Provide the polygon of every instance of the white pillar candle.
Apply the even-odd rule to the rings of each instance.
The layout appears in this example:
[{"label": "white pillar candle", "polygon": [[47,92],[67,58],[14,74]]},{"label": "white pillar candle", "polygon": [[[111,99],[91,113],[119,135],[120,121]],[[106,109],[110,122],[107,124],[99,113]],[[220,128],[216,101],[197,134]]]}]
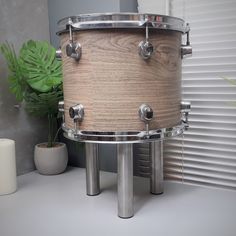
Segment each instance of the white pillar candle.
[{"label": "white pillar candle", "polygon": [[16,168],[15,149],[15,141],[8,139],[0,139],[0,195],[10,194],[11,193],[15,192],[17,187],[16,176]]}]

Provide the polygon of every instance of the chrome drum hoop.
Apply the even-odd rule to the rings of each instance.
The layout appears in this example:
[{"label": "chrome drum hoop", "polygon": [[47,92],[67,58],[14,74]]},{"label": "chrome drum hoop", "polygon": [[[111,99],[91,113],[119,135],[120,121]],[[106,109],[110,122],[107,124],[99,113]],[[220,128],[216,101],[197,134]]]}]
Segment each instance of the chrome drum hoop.
[{"label": "chrome drum hoop", "polygon": [[60,35],[60,34],[69,31],[69,25],[71,25],[74,30],[103,29],[120,28],[145,28],[147,24],[150,29],[156,29],[173,30],[185,33],[189,31],[188,25],[185,25],[184,20],[179,18],[170,16],[153,14],[143,13],[145,14],[135,13],[93,13],[91,14],[81,14],[76,16],[72,16],[64,18],[58,21],[58,25],[59,31],[56,33]]},{"label": "chrome drum hoop", "polygon": [[180,135],[183,133],[187,126],[183,121],[180,125],[175,126],[171,128],[165,128],[154,130],[150,130],[148,135],[146,131],[137,131],[123,132],[106,132],[86,131],[78,130],[76,134],[73,129],[66,128],[65,123],[62,124],[62,128],[64,132],[64,136],[69,139],[75,141],[79,142],[98,143],[110,144],[129,143],[144,143],[151,142],[157,140],[162,140]]}]

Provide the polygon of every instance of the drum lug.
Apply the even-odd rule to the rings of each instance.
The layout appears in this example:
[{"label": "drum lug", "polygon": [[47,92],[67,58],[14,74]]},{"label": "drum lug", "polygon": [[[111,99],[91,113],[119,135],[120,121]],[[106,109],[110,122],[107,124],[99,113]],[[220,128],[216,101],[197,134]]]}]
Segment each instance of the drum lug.
[{"label": "drum lug", "polygon": [[149,122],[152,120],[153,116],[153,110],[150,106],[146,104],[142,104],[139,108],[139,114],[140,120],[144,122],[145,123],[146,133],[147,131],[147,136],[149,136]]},{"label": "drum lug", "polygon": [[184,57],[191,56],[192,54],[192,46],[190,45],[182,45],[181,48],[181,56],[182,60]]},{"label": "drum lug", "polygon": [[82,104],[78,104],[69,108],[69,114],[72,119],[73,119],[75,127],[75,134],[77,134],[78,128],[78,122],[82,122],[84,117],[84,108]]},{"label": "drum lug", "polygon": [[84,116],[84,108],[82,104],[78,104],[69,108],[69,114],[71,118],[80,122],[83,120]]},{"label": "drum lug", "polygon": [[181,108],[182,117],[182,121],[185,125],[185,129],[187,130],[189,126],[189,122],[188,119],[189,113],[191,110],[191,103],[186,101],[182,101],[180,106]]},{"label": "drum lug", "polygon": [[138,47],[139,49],[139,55],[145,60],[149,59],[152,56],[154,49],[153,45],[149,42],[149,32],[147,22],[146,25],[146,38],[145,40],[140,42]]},{"label": "drum lug", "polygon": [[151,120],[153,117],[153,112],[152,108],[148,105],[146,104],[142,104],[139,108],[139,114],[141,121],[147,122],[151,121]]},{"label": "drum lug", "polygon": [[70,43],[66,46],[66,52],[67,56],[72,58],[76,60],[77,61],[79,61],[81,57],[82,53],[82,48],[80,44],[78,43],[72,43],[74,42]]},{"label": "drum lug", "polygon": [[149,59],[151,56],[153,52],[153,46],[150,42],[146,41],[141,41],[139,44],[139,55],[145,60]]},{"label": "drum lug", "polygon": [[81,58],[82,54],[82,47],[80,43],[76,42],[73,41],[73,34],[72,25],[72,21],[69,17],[69,23],[68,21],[69,29],[69,44],[66,45],[66,55],[71,58],[72,58],[76,61],[78,62]]},{"label": "drum lug", "polygon": [[66,122],[65,121],[64,114],[64,101],[59,101],[58,104],[58,110],[62,115],[62,123]]},{"label": "drum lug", "polygon": [[56,59],[60,60],[62,57],[62,53],[61,48],[58,48],[56,51],[55,55]]},{"label": "drum lug", "polygon": [[184,57],[191,56],[192,54],[192,47],[190,43],[189,35],[190,29],[188,22],[186,25],[186,34],[187,40],[186,38],[186,43],[185,45],[181,45],[181,58],[183,59]]}]

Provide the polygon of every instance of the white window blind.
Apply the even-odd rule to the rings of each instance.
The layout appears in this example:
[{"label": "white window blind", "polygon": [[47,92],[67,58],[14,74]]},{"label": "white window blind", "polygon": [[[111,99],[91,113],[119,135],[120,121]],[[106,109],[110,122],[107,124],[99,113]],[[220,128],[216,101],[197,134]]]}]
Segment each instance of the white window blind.
[{"label": "white window blind", "polygon": [[236,190],[236,86],[231,84],[223,78],[228,77],[236,82],[236,0],[170,0],[170,11],[171,15],[182,18],[189,23],[191,28],[190,37],[193,48],[193,56],[183,60],[182,77],[182,94],[184,100],[190,101],[192,107],[189,118],[190,128],[185,133],[183,137],[178,137],[165,142],[164,165],[166,179],[181,181],[188,183],[227,188]]}]

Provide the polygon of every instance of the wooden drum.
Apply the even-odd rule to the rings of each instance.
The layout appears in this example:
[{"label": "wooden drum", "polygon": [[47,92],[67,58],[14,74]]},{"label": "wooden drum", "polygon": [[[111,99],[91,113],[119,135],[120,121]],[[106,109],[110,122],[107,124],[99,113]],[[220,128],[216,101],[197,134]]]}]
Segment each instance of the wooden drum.
[{"label": "wooden drum", "polygon": [[[113,137],[117,135],[122,136],[121,140],[129,139],[130,135],[140,136],[144,140],[148,139],[153,135],[162,132],[166,132],[172,128],[181,126],[181,46],[182,34],[187,32],[182,19],[166,16],[139,14],[100,14],[83,15],[62,19],[58,24],[61,29],[58,33],[60,35],[63,69],[64,106],[65,116],[64,129],[79,136],[81,139],[98,141],[101,134],[106,141],[114,141]],[[142,105],[148,109],[148,117],[142,117]],[[130,138],[134,141],[140,139]],[[177,132],[181,132],[181,127]]]}]

